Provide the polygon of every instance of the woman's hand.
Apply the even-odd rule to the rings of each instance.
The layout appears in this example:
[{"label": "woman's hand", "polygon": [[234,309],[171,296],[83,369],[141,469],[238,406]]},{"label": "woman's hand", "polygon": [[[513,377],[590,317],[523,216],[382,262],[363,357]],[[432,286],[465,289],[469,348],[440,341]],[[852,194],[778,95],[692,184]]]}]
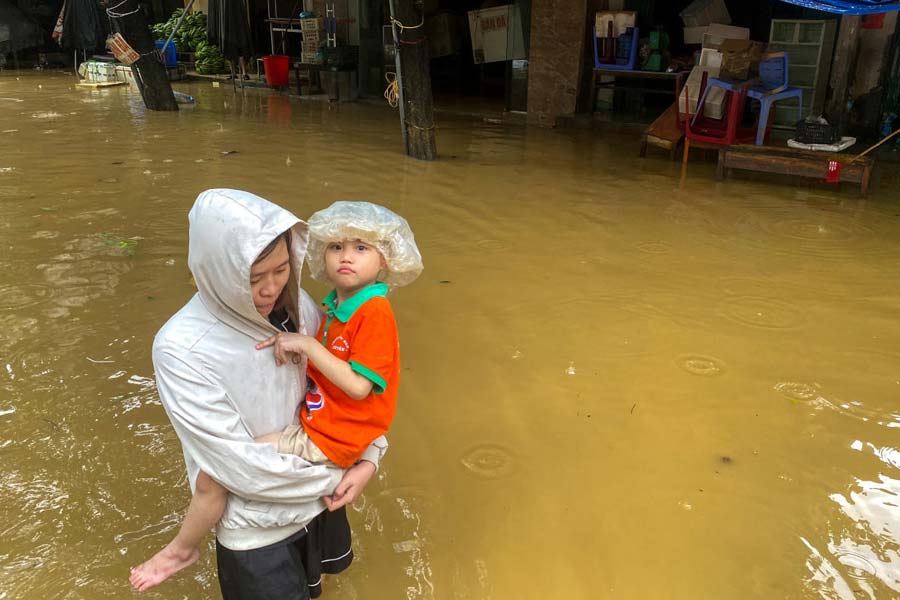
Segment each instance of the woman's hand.
[{"label": "woman's hand", "polygon": [[360,494],[376,470],[375,465],[371,462],[363,460],[358,463],[347,470],[332,495],[323,497],[323,499],[329,511],[334,511],[353,502]]},{"label": "woman's hand", "polygon": [[308,336],[294,333],[279,333],[260,343],[256,344],[255,349],[260,350],[274,346],[276,364],[280,366],[287,363],[289,357],[294,364],[299,363],[300,358],[300,354],[305,352],[306,345],[311,341],[315,343],[314,339]]}]

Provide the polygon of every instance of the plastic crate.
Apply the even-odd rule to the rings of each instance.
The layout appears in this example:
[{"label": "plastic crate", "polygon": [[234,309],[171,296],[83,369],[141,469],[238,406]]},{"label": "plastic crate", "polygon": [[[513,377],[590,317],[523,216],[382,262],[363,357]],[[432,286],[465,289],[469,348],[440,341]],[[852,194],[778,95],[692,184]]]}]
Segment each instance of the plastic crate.
[{"label": "plastic crate", "polygon": [[310,31],[325,30],[324,21],[322,18],[306,18],[304,19],[300,19],[300,26],[302,32]]}]

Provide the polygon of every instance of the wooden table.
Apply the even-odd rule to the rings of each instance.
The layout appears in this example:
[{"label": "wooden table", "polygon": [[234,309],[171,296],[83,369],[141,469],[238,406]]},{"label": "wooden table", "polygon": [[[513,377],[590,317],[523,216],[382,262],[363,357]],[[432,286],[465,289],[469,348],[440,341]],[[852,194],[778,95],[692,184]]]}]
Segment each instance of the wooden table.
[{"label": "wooden table", "polygon": [[746,145],[724,146],[719,150],[717,176],[719,180],[731,175],[733,169],[737,169],[825,180],[829,160],[835,160],[841,163],[840,174],[840,182],[859,183],[861,195],[867,194],[874,160],[866,156],[850,164],[851,155],[826,152],[818,152],[781,147]]},{"label": "wooden table", "polygon": [[[658,80],[671,81],[674,86],[673,90],[677,102],[680,93],[684,78],[687,72],[664,72],[635,70],[599,69],[595,68],[592,73],[591,94],[591,113],[596,101],[596,92],[598,87],[616,87],[615,81],[597,83],[598,77],[612,77],[626,79]],[[659,94],[668,94],[673,93],[668,90],[657,88],[642,88],[628,88],[642,93]]]}]

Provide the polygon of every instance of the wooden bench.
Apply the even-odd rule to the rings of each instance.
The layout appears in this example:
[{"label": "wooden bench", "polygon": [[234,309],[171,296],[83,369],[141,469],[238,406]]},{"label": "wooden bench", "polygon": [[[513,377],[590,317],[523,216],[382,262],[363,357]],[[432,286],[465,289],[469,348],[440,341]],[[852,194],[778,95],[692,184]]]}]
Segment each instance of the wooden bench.
[{"label": "wooden bench", "polygon": [[684,137],[684,133],[678,122],[678,106],[677,101],[671,106],[646,129],[642,135],[639,156],[643,159],[646,155],[648,145],[660,148],[669,153],[671,159],[675,160],[678,148]]},{"label": "wooden bench", "polygon": [[867,193],[874,161],[866,156],[850,163],[851,155],[825,152],[818,152],[781,147],[746,145],[724,146],[719,150],[717,176],[718,181],[731,176],[732,170],[737,169],[825,180],[829,160],[835,160],[841,163],[840,172],[840,182],[859,183],[861,195]]}]

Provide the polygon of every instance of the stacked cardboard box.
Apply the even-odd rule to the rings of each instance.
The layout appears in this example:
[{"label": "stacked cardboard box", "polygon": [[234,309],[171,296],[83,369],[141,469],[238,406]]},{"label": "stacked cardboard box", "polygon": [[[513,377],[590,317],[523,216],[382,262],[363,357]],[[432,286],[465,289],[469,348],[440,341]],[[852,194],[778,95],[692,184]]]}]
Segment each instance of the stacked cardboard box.
[{"label": "stacked cardboard box", "polygon": [[[714,49],[702,49],[699,64],[694,66],[686,82],[679,98],[679,110],[682,114],[687,112],[686,99],[690,98],[690,115],[696,113],[700,95],[700,89],[704,72],[710,77],[719,77],[722,61],[722,53]],[[724,116],[724,110],[726,90],[720,87],[710,87],[704,105],[704,115],[711,118],[720,119]]]},{"label": "stacked cardboard box", "polygon": [[684,24],[684,44],[697,44],[702,43],[704,34],[708,32],[709,26],[714,24],[727,25],[731,23],[731,18],[723,0],[696,0],[680,13]]},{"label": "stacked cardboard box", "polygon": [[88,61],[80,64],[78,68],[78,72],[81,77],[87,81],[101,83],[117,81],[116,70],[116,63],[110,62]]}]

